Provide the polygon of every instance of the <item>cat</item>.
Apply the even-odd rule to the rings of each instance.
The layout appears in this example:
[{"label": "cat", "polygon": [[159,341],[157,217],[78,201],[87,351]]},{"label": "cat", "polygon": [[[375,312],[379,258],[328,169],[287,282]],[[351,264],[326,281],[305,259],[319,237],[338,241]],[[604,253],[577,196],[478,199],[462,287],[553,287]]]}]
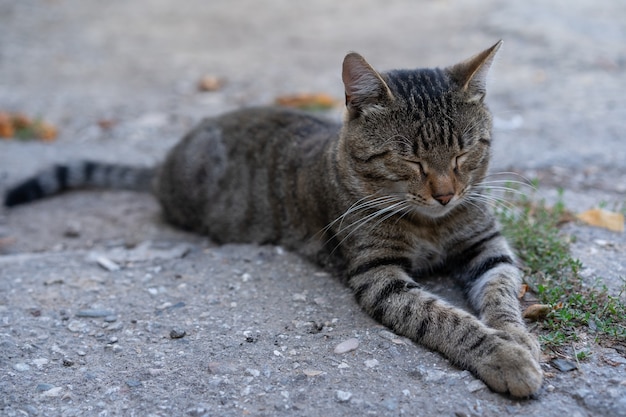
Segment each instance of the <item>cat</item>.
[{"label": "cat", "polygon": [[[542,383],[538,343],[524,325],[517,296],[522,279],[516,260],[491,212],[483,185],[490,157],[492,118],[485,103],[486,77],[501,41],[469,59],[445,68],[376,72],[360,54],[348,53],[343,62],[346,109],[343,124],[333,123],[303,112],[268,107],[244,109],[202,121],[171,150],[161,165],[154,168],[138,168],[90,162],[54,166],[8,191],[4,205],[13,206],[68,189],[88,186],[151,190],[160,202],[165,218],[174,225],[210,236],[216,242],[247,242],[282,245],[318,262],[339,267],[360,306],[375,319],[396,332],[446,356],[452,362],[474,373],[494,391],[522,398],[536,394]],[[457,308],[424,289],[419,278],[443,273],[459,281],[475,314]]]}]

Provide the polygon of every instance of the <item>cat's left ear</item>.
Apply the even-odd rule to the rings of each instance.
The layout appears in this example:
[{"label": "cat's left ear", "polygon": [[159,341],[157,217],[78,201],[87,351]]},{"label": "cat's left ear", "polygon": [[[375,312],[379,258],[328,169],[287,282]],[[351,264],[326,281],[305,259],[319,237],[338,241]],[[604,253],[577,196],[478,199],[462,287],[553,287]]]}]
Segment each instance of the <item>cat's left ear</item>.
[{"label": "cat's left ear", "polygon": [[495,45],[464,61],[449,68],[448,69],[452,77],[460,84],[462,92],[467,92],[470,102],[475,102],[482,101],[486,94],[486,80],[488,72],[493,62],[496,53],[502,44],[502,39],[495,44]]},{"label": "cat's left ear", "polygon": [[353,118],[359,115],[378,110],[384,107],[393,97],[389,88],[378,72],[372,68],[362,56],[354,52],[347,54],[343,61],[342,78],[345,86],[346,104],[350,117]]}]

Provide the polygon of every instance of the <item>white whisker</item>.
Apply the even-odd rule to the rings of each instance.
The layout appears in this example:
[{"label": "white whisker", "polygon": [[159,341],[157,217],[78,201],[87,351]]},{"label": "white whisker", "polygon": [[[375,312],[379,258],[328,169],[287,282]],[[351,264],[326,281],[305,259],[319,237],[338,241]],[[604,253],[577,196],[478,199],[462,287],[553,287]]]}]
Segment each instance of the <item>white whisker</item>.
[{"label": "white whisker", "polygon": [[395,198],[395,203],[390,206],[382,208],[362,218],[360,218],[352,223],[338,230],[332,237],[336,237],[341,233],[345,232],[351,229],[335,247],[332,251],[333,252],[339,247],[352,235],[357,231],[373,220],[381,216],[386,215],[386,217],[371,227],[375,227],[383,221],[405,209],[408,203],[406,201]]}]

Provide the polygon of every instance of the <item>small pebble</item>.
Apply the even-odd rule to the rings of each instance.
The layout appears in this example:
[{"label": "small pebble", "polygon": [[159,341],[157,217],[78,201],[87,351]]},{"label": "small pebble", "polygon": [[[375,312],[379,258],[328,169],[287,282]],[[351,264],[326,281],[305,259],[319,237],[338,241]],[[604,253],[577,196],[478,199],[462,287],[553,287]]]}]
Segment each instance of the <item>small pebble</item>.
[{"label": "small pebble", "polygon": [[111,315],[109,315],[104,318],[104,321],[107,322],[111,323],[116,321],[117,320],[117,316],[113,314]]},{"label": "small pebble", "polygon": [[105,351],[110,351],[116,354],[120,353],[124,350],[123,349],[120,345],[116,344],[111,344],[109,343],[104,346]]},{"label": "small pebble", "polygon": [[364,361],[365,366],[369,368],[373,368],[377,366],[379,363],[380,362],[375,359],[371,359]]},{"label": "small pebble", "polygon": [[351,338],[339,343],[335,348],[333,352],[337,354],[341,354],[349,352],[357,349],[359,345],[359,340],[355,338]]},{"label": "small pebble", "polygon": [[396,339],[398,336],[395,334],[387,330],[381,330],[379,333],[380,336],[385,339],[390,340]]},{"label": "small pebble", "polygon": [[567,372],[572,371],[577,369],[577,365],[574,363],[570,361],[563,359],[553,359],[550,363],[552,364],[551,365],[557,369],[562,372]]},{"label": "small pebble", "polygon": [[79,237],[81,233],[81,229],[80,224],[76,223],[68,223],[65,230],[63,234],[66,237],[74,238]]},{"label": "small pebble", "polygon": [[481,381],[477,379],[475,379],[467,384],[467,388],[469,392],[473,393],[481,390],[486,388],[486,385]]},{"label": "small pebble", "polygon": [[68,323],[67,327],[69,331],[74,332],[80,332],[85,330],[88,326],[87,324],[81,321],[75,320],[73,320]]},{"label": "small pebble", "polygon": [[104,269],[110,272],[114,272],[120,270],[120,266],[116,263],[108,258],[107,258],[103,256],[97,256],[95,259],[96,263]]},{"label": "small pebble", "polygon": [[17,363],[13,365],[13,369],[19,372],[25,372],[30,370],[30,366],[28,364],[24,363]]},{"label": "small pebble", "polygon": [[45,358],[36,358],[31,362],[39,368],[41,368],[49,363],[49,360]]},{"label": "small pebble", "polygon": [[74,361],[68,358],[64,358],[62,362],[63,366],[68,367],[70,367],[74,365]]},{"label": "small pebble", "polygon": [[346,402],[350,400],[352,396],[352,393],[350,392],[339,390],[337,390],[335,394],[336,395],[336,399],[340,402]]},{"label": "small pebble", "polygon": [[110,331],[116,331],[120,330],[124,327],[123,323],[119,322],[115,323],[113,323],[109,325],[105,328],[105,330]]},{"label": "small pebble", "polygon": [[61,387],[54,387],[42,392],[42,394],[40,395],[47,397],[57,397],[61,395],[63,388]]},{"label": "small pebble", "polygon": [[111,316],[115,315],[113,314],[115,313],[109,310],[93,309],[88,309],[86,310],[82,310],[78,311],[75,315],[76,317],[91,318],[98,318]]},{"label": "small pebble", "polygon": [[140,381],[131,379],[129,380],[127,380],[126,383],[127,386],[132,388],[141,386],[142,385]]},{"label": "small pebble", "polygon": [[305,302],[306,300],[306,293],[295,293],[294,295],[293,293],[292,300],[295,301],[301,301]]},{"label": "small pebble", "polygon": [[46,383],[41,383],[36,386],[36,390],[42,392],[47,391],[55,387],[54,386],[54,385]]},{"label": "small pebble", "polygon": [[42,392],[41,395],[44,397],[57,397],[62,394],[63,388],[64,387],[53,387]]},{"label": "small pebble", "polygon": [[304,369],[303,372],[306,376],[312,377],[320,375],[324,372],[323,371],[317,370],[308,369]]},{"label": "small pebble", "polygon": [[186,332],[184,329],[178,328],[173,328],[170,332],[169,334],[170,338],[175,339],[183,338],[186,334]]}]

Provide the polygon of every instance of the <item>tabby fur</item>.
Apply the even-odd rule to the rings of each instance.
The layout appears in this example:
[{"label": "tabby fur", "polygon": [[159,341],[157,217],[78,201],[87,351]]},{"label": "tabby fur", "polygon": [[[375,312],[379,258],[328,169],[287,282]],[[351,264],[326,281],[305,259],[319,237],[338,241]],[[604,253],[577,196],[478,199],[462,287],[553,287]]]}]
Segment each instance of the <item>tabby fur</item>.
[{"label": "tabby fur", "polygon": [[[492,214],[483,187],[490,156],[492,118],[484,102],[486,75],[500,43],[459,64],[444,68],[376,72],[358,53],[346,55],[342,73],[346,96],[346,115],[342,126],[299,111],[270,108],[247,109],[204,120],[175,146],[157,169],[137,169],[87,162],[55,167],[9,191],[5,204],[10,206],[69,188],[89,186],[147,189],[148,179],[154,177],[153,190],[170,222],[184,228],[208,235],[218,242],[250,242],[282,245],[317,261],[338,265],[362,309],[392,330],[443,354],[453,362],[475,373],[493,390],[522,398],[536,393],[542,384],[538,342],[528,333],[522,320],[517,295],[522,280],[515,259]],[[424,289],[420,278],[443,274],[455,278],[463,287],[475,315],[452,305]]]}]

